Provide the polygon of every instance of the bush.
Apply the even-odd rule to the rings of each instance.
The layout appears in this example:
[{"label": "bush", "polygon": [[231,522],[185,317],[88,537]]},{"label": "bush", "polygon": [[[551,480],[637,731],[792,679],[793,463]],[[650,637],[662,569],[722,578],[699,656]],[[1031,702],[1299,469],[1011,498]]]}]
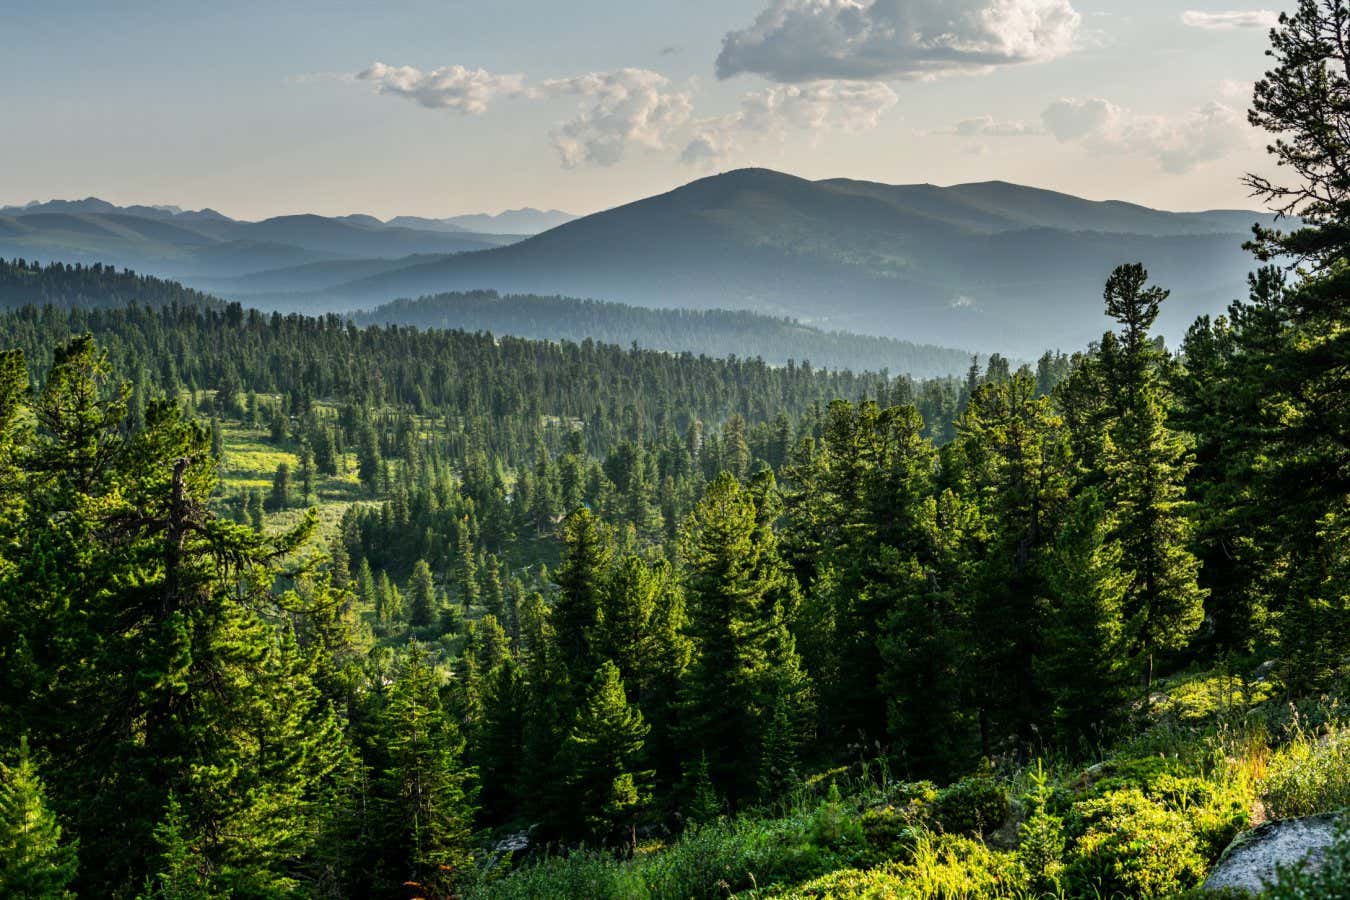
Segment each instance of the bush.
[{"label": "bush", "polygon": [[1091,795],[1099,798],[1121,791],[1137,790],[1149,799],[1172,811],[1184,814],[1200,844],[1201,851],[1207,860],[1216,860],[1235,836],[1250,824],[1250,795],[1230,779],[1214,780],[1200,777],[1195,769],[1174,757],[1155,757],[1115,760],[1103,766],[1106,774],[1093,784]]},{"label": "bush", "polygon": [[1149,799],[1137,788],[1120,790],[1075,804],[1072,817],[1075,831],[1081,835],[1073,847],[1063,876],[1071,894],[1149,898],[1173,896],[1199,883],[1207,869],[1200,842],[1192,830],[1187,816]]},{"label": "bush", "polygon": [[908,811],[891,806],[866,810],[859,820],[866,846],[863,861],[871,865],[909,858],[921,827],[915,823]]},{"label": "bush", "polygon": [[1262,787],[1262,798],[1269,816],[1276,818],[1298,817],[1350,807],[1350,727],[1328,726],[1320,735],[1297,730],[1295,739],[1272,755]]},{"label": "bush", "polygon": [[1005,787],[987,777],[976,777],[962,780],[938,792],[933,807],[933,820],[944,833],[968,835],[982,835],[999,827],[1008,819],[1011,809],[1009,794]]},{"label": "bush", "polygon": [[854,810],[847,808],[843,802],[837,785],[832,784],[828,795],[820,804],[812,816],[808,832],[811,843],[820,847],[835,849],[851,845],[859,848],[864,842],[862,829]]},{"label": "bush", "polygon": [[888,863],[870,870],[844,869],[772,896],[794,900],[846,900],[850,898],[902,897],[911,900],[991,900],[1022,895],[1028,888],[1027,874],[1013,855],[990,850],[981,841],[958,835],[924,832],[919,833],[911,861]]}]

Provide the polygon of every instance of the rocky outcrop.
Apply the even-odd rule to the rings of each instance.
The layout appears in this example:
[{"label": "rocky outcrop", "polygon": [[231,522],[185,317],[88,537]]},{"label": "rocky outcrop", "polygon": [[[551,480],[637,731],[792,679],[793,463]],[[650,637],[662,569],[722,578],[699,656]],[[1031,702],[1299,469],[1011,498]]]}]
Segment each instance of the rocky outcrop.
[{"label": "rocky outcrop", "polygon": [[1226,850],[1205,883],[1206,890],[1238,890],[1256,894],[1262,891],[1267,883],[1274,881],[1279,866],[1320,866],[1326,852],[1334,841],[1338,816],[1334,813],[1303,818],[1272,821],[1239,835]]}]

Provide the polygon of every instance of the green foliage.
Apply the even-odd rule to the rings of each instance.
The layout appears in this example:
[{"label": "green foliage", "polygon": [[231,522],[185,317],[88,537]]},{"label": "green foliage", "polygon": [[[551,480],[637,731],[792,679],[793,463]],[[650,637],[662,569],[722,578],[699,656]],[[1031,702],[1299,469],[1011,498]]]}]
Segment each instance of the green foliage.
[{"label": "green foliage", "polygon": [[0,763],[0,895],[18,900],[49,900],[73,895],[68,889],[75,877],[78,863],[76,844],[63,837],[63,830],[47,803],[45,790],[25,740],[20,742],[17,759],[12,766]]},{"label": "green foliage", "polygon": [[1071,893],[1090,896],[1124,896],[1146,898],[1169,897],[1198,883],[1206,873],[1206,860],[1187,816],[1149,799],[1139,789],[1122,789],[1073,805],[1072,829],[1077,835],[1064,870],[1064,881]]},{"label": "green foliage", "polygon": [[1350,726],[1333,725],[1320,732],[1297,730],[1291,741],[1273,753],[1268,763],[1268,772],[1261,786],[1261,798],[1268,815],[1274,818],[1297,817],[1350,807]]},{"label": "green foliage", "polygon": [[567,768],[567,805],[571,815],[577,816],[591,836],[602,842],[621,834],[633,847],[637,823],[651,801],[652,770],[642,768],[644,742],[650,730],[639,711],[628,705],[618,667],[611,661],[605,661],[594,675],[589,697],[579,712],[562,751]]},{"label": "green foliage", "polygon": [[421,650],[413,646],[404,654],[380,725],[389,761],[378,786],[383,807],[381,840],[387,863],[402,881],[415,883],[427,891],[443,891],[468,875],[473,857],[471,807],[473,792],[472,773],[465,770],[460,761],[464,741],[444,713],[439,696],[439,677]]},{"label": "green foliage", "polygon": [[1027,871],[1033,888],[1045,892],[1055,892],[1060,884],[1066,847],[1066,836],[1063,818],[1052,812],[1053,791],[1040,759],[1035,772],[1030,774],[1032,789],[1025,798],[1026,816],[1018,828],[1018,856]]},{"label": "green foliage", "polygon": [[997,829],[1007,821],[1011,811],[1011,801],[1006,787],[989,777],[973,777],[964,779],[938,792],[934,802],[932,813],[935,825],[945,833],[979,836]]},{"label": "green foliage", "polygon": [[791,889],[767,895],[788,900],[841,900],[847,898],[902,897],[926,900],[991,900],[1022,895],[1028,888],[1027,874],[1014,855],[990,850],[980,841],[956,835],[922,833],[916,841],[910,859],[904,862],[894,862],[869,870],[842,870]]}]

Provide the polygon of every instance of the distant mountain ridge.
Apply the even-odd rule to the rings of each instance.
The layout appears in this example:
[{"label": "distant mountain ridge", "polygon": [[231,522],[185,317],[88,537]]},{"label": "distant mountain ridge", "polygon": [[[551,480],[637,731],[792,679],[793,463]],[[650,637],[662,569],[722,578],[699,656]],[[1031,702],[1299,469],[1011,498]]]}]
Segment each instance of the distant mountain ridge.
[{"label": "distant mountain ridge", "polygon": [[571,296],[657,308],[748,310],[793,319],[814,327],[1030,357],[1047,347],[1077,347],[1100,336],[1110,324],[1101,313],[1100,291],[1107,274],[1119,263],[1143,261],[1158,282],[1174,291],[1159,322],[1163,334],[1175,342],[1197,315],[1218,313],[1244,292],[1252,261],[1241,247],[1254,223],[1272,224],[1273,216],[1245,211],[1168,212],[1120,201],[1092,201],[1053,191],[994,181],[942,187],[929,184],[890,185],[849,179],[808,180],[766,169],[743,169],[693,181],[677,189],[573,220],[528,238],[462,230],[490,218],[502,228],[526,223],[509,215],[447,219],[289,216],[244,224],[207,210],[189,214],[156,207],[108,208],[99,200],[59,201],[0,212],[0,256],[111,263],[182,280],[190,286],[259,307],[311,312],[365,310],[395,300],[458,291]]},{"label": "distant mountain ridge", "polygon": [[1033,356],[1046,346],[1079,346],[1099,336],[1110,325],[1101,313],[1100,293],[1107,274],[1121,262],[1144,261],[1159,282],[1175,291],[1161,322],[1164,333],[1177,339],[1197,314],[1219,312],[1243,292],[1251,261],[1241,247],[1254,222],[1273,223],[1271,215],[1238,211],[1173,213],[1127,203],[1091,201],[1056,192],[997,182],[953,186],[887,185],[843,179],[812,181],[764,169],[747,169],[702,179],[669,192],[579,219],[511,246],[397,267],[305,296],[271,296],[267,302],[299,308],[356,306],[453,290],[495,289],[503,292],[574,295],[654,307],[747,309],[794,317],[820,327]]}]

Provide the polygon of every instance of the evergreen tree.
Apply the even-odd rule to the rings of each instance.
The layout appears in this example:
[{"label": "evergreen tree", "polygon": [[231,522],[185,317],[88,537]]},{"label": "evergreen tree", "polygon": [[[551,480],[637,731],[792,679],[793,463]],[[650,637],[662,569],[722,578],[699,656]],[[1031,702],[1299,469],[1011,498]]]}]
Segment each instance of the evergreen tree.
[{"label": "evergreen tree", "polygon": [[269,501],[269,506],[273,511],[284,510],[289,507],[291,490],[290,483],[290,473],[289,464],[285,462],[280,462],[277,467],[274,474]]},{"label": "evergreen tree", "polygon": [[1071,746],[1108,735],[1125,699],[1128,679],[1124,604],[1129,585],[1120,544],[1112,540],[1113,525],[1097,492],[1091,488],[1079,496],[1052,553],[1045,560],[1047,587],[1045,622],[1045,651],[1035,665],[1043,686],[1053,699],[1052,717],[1064,741]]},{"label": "evergreen tree", "polygon": [[158,870],[149,878],[140,896],[141,900],[208,900],[215,896],[204,868],[204,860],[187,833],[188,822],[175,795],[169,794],[163,819],[155,828],[154,840],[159,852]]},{"label": "evergreen tree", "polygon": [[564,553],[562,563],[556,573],[558,594],[552,619],[559,659],[565,667],[574,704],[580,704],[590,677],[598,668],[601,660],[595,643],[601,618],[602,593],[611,563],[613,534],[590,510],[581,508],[570,514],[564,525]]},{"label": "evergreen tree", "polygon": [[1181,436],[1168,427],[1161,367],[1164,361],[1148,333],[1168,292],[1147,285],[1147,273],[1141,265],[1120,266],[1108,280],[1105,292],[1107,312],[1125,327],[1120,336],[1120,353],[1108,362],[1108,376],[1119,389],[1121,412],[1108,429],[1104,455],[1108,494],[1117,523],[1116,533],[1129,566],[1130,584],[1126,596],[1126,612],[1135,640],[1145,698],[1151,690],[1156,653],[1184,648],[1202,621],[1204,593],[1197,580],[1199,563],[1191,551],[1192,527],[1184,497],[1184,481],[1189,468],[1188,450]]},{"label": "evergreen tree", "polygon": [[409,603],[409,624],[418,628],[428,627],[438,620],[438,599],[431,568],[425,560],[418,560],[414,566],[411,580],[408,587]]},{"label": "evergreen tree", "polygon": [[1346,224],[1350,211],[1350,146],[1344,125],[1350,116],[1350,10],[1344,0],[1300,0],[1271,33],[1273,67],[1255,86],[1250,122],[1273,136],[1269,151],[1290,181],[1251,174],[1246,180],[1252,190],[1298,224],[1291,232],[1259,227],[1250,246],[1264,263],[1299,261],[1299,278],[1289,286],[1274,268],[1263,269],[1252,279],[1252,301],[1231,308],[1236,345],[1223,390],[1232,399],[1223,428],[1234,462],[1227,475],[1250,488],[1233,510],[1237,524],[1252,538],[1264,595],[1269,597],[1290,685],[1301,692],[1329,684],[1350,647],[1350,597],[1344,589],[1347,575],[1346,536],[1350,531],[1350,451],[1344,436],[1350,432],[1350,288],[1350,244]]},{"label": "evergreen tree", "polygon": [[628,704],[618,667],[611,661],[605,661],[593,676],[588,699],[579,711],[563,750],[568,763],[568,792],[578,819],[591,835],[602,840],[622,834],[631,849],[636,847],[636,824],[649,803],[653,772],[643,768],[643,748],[649,729],[640,712]]},{"label": "evergreen tree", "polygon": [[379,786],[384,807],[383,845],[388,863],[401,880],[416,885],[435,896],[447,896],[455,883],[466,876],[472,861],[472,816],[473,774],[460,764],[464,741],[444,713],[440,700],[436,673],[422,650],[412,646],[405,652],[383,716],[382,732],[389,763]]},{"label": "evergreen tree", "polygon": [[76,876],[77,861],[75,844],[63,838],[62,829],[46,802],[46,793],[24,739],[20,744],[17,761],[12,767],[0,763],[0,896],[22,900],[43,900],[74,896],[68,889]]},{"label": "evergreen tree", "polygon": [[708,754],[713,781],[737,801],[755,796],[768,726],[779,688],[775,666],[795,664],[795,652],[783,621],[781,604],[774,602],[790,577],[780,558],[772,532],[761,528],[754,497],[728,472],[709,485],[707,493],[686,524],[682,544],[689,607],[687,631],[692,640],[693,656],[685,683],[683,700],[687,752]]}]

